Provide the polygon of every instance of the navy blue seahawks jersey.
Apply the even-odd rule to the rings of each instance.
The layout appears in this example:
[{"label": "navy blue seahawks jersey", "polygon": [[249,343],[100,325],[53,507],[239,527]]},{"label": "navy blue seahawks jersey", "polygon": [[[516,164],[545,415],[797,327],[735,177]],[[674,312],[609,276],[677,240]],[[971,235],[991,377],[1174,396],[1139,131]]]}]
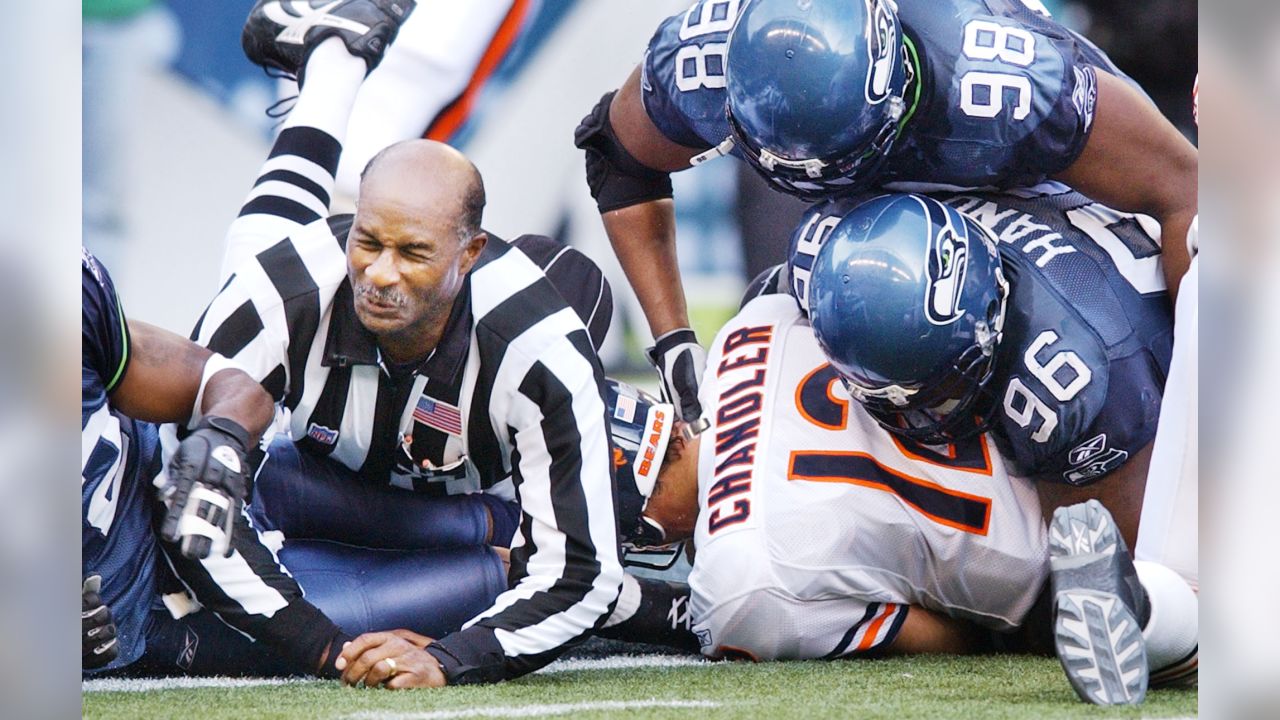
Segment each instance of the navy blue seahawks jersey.
[{"label": "navy blue seahawks jersey", "polygon": [[[907,94],[909,120],[881,171],[877,183],[926,183],[936,189],[1011,187],[1034,184],[1067,168],[1082,151],[1090,130],[1097,93],[1095,67],[1128,80],[1095,45],[1052,20],[1036,0],[898,0],[898,13],[912,64],[917,68],[917,80]],[[730,133],[726,114],[725,61],[728,34],[744,3],[740,0],[698,0],[688,11],[665,19],[651,40],[643,65],[642,96],[648,116],[668,139],[694,149],[719,145]]]},{"label": "navy blue seahawks jersey", "polygon": [[[1162,271],[1154,221],[1108,209],[1058,183],[1045,183],[1034,188],[1010,192],[936,195],[988,228],[1000,239],[1001,260],[1010,291],[993,386],[997,404],[991,430],[997,444],[1017,475],[1082,485],[1105,476],[1153,440],[1172,347],[1173,319]],[[820,247],[842,216],[860,201],[852,198],[817,204],[805,217],[792,242],[789,289],[796,298],[806,298],[810,269]]]},{"label": "navy blue seahawks jersey", "polygon": [[118,633],[119,656],[108,668],[128,666],[143,653],[146,618],[157,594],[156,567],[158,549],[152,525],[151,496],[148,479],[157,474],[159,458],[156,426],[135,421],[112,409],[108,397],[123,377],[129,362],[130,340],[125,318],[111,279],[96,259],[85,250],[82,259],[82,573],[102,575],[101,598],[111,609]]}]

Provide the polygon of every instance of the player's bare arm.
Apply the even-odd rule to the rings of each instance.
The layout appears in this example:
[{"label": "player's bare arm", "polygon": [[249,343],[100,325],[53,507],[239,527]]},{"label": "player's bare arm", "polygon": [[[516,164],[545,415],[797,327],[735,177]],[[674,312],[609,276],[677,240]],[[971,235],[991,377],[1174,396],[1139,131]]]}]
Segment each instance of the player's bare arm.
[{"label": "player's bare arm", "polygon": [[1163,265],[1170,296],[1176,298],[1178,286],[1190,263],[1185,238],[1197,208],[1198,152],[1156,108],[1126,83],[1100,69],[1097,73],[1098,94],[1093,128],[1080,157],[1056,178],[1095,200],[1118,209],[1148,214],[1157,219],[1162,227]]},{"label": "player's bare arm", "polygon": [[[200,387],[205,366],[213,352],[176,334],[141,321],[129,320],[133,357],[123,378],[111,397],[112,402],[130,417],[150,422],[186,422],[190,418]],[[273,418],[274,408],[270,395],[246,373],[229,368],[217,372],[209,380],[202,398],[201,414],[228,418],[240,424],[255,438],[261,435]]]},{"label": "player's bare arm", "polygon": [[[690,325],[677,262],[674,205],[671,199],[659,199],[601,213],[605,228],[617,257],[636,293],[655,338],[669,331]],[[674,143],[663,135],[648,117],[641,99],[641,69],[638,65],[615,95],[609,109],[609,121],[618,140],[633,157],[648,168],[668,173],[690,168],[689,160],[700,151]]]},{"label": "player's bare arm", "polygon": [[1052,519],[1055,509],[1078,504],[1094,498],[1102,503],[1110,512],[1119,531],[1129,548],[1135,547],[1148,473],[1151,462],[1153,442],[1137,452],[1122,465],[1097,482],[1082,487],[1043,479],[1035,485],[1046,523]]},{"label": "player's bare arm", "polygon": [[216,552],[230,555],[232,529],[247,491],[247,453],[269,424],[274,414],[274,404],[269,394],[243,370],[226,366],[227,360],[178,335],[140,321],[129,321],[133,359],[111,399],[126,415],[147,421],[187,423],[195,413],[201,419],[192,434],[184,439],[172,459],[160,495],[167,509],[161,528],[161,538],[179,544],[182,555],[197,560]]}]

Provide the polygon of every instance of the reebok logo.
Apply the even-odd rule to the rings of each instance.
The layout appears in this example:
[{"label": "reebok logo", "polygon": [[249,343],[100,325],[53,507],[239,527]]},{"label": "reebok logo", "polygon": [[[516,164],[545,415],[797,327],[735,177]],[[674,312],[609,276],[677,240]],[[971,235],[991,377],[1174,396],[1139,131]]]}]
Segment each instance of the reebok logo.
[{"label": "reebok logo", "polygon": [[263,13],[269,19],[284,27],[275,37],[279,42],[300,45],[304,43],[306,33],[312,28],[318,26],[332,27],[361,35],[369,32],[370,28],[364,24],[345,18],[332,15],[329,12],[345,0],[334,0],[318,7],[312,7],[307,0],[281,0],[263,7]]}]

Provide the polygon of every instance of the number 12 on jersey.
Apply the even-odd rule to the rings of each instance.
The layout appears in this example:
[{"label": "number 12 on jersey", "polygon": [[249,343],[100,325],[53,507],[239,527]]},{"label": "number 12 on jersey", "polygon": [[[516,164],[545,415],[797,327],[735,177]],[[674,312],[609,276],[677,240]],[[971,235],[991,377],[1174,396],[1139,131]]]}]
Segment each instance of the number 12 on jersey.
[{"label": "number 12 on jersey", "polygon": [[[934,522],[966,532],[982,535],[988,534],[992,499],[950,489],[936,483],[898,471],[881,463],[868,453],[844,451],[792,451],[788,465],[788,480],[799,481],[846,483],[891,493],[907,505]],[[847,429],[849,401],[832,393],[839,378],[830,364],[823,364],[807,375],[797,388],[796,403],[801,416],[816,427],[836,431]],[[956,470],[990,476],[992,471],[986,438],[981,436],[950,445],[943,452],[906,442],[890,435],[898,450],[907,458]]]}]

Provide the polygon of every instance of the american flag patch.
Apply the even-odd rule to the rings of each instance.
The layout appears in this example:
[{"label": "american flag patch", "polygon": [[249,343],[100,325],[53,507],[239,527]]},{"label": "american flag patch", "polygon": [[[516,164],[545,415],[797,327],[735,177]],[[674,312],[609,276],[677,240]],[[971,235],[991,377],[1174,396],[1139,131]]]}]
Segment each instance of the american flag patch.
[{"label": "american flag patch", "polygon": [[428,426],[456,436],[462,436],[461,416],[459,408],[430,397],[424,394],[419,400],[413,414],[414,420]]}]

